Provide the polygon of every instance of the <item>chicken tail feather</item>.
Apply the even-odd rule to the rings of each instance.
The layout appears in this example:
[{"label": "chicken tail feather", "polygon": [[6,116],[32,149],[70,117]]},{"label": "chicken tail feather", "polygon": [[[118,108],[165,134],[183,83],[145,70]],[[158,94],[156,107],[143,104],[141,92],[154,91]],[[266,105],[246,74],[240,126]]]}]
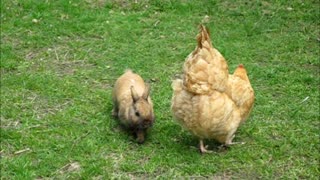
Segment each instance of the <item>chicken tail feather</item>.
[{"label": "chicken tail feather", "polygon": [[200,25],[199,30],[200,28],[200,32],[197,37],[198,47],[201,48],[203,47],[203,43],[206,41],[210,44],[211,44],[210,35],[209,29],[204,26],[205,25]]}]

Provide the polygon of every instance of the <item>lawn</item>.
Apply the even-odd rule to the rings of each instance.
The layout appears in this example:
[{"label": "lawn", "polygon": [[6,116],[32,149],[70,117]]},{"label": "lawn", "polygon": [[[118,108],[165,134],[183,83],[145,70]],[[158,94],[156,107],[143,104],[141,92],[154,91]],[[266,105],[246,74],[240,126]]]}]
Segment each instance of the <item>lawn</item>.
[{"label": "lawn", "polygon": [[[316,0],[303,1],[297,0],[280,1],[246,0],[229,1],[165,0],[110,1],[100,0],[48,0],[44,1],[30,0],[2,0],[1,6],[1,179],[151,179],[157,177],[161,179],[183,178],[198,179],[317,179],[320,175],[320,135],[319,111],[320,3]],[[245,141],[246,145],[236,145],[224,150],[218,149],[219,144],[213,141],[207,141],[214,153],[201,155],[197,149],[198,140],[182,128],[174,121],[170,109],[172,93],[171,81],[182,72],[182,66],[186,57],[196,46],[195,37],[200,23],[204,23],[210,30],[213,44],[227,59],[231,73],[239,63],[244,63],[256,95],[255,106],[247,122],[238,129],[235,141]],[[112,118],[111,113],[112,108],[111,93],[114,82],[128,67],[139,74],[152,86],[151,94],[155,108],[156,121],[144,144],[140,145],[136,143],[134,138],[121,129],[117,121]]]}]

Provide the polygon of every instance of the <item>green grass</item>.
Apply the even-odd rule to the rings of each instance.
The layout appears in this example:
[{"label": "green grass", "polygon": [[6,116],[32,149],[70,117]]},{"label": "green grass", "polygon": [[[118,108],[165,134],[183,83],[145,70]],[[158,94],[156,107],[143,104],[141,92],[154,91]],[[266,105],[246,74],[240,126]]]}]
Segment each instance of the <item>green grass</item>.
[{"label": "green grass", "polygon": [[[113,1],[75,0],[44,1],[28,0],[2,0],[1,6],[1,179],[34,179],[39,178],[104,179],[108,178],[125,179],[158,177],[164,179],[183,177],[193,178],[260,179],[316,179],[320,176],[319,107],[319,32],[319,1],[252,1],[248,0],[228,1],[204,1],[138,0],[137,3],[118,0]],[[198,31],[197,26],[203,21],[210,29],[214,45],[226,57],[231,73],[240,62],[246,66],[256,97],[255,107],[248,121],[238,129],[236,141],[246,141],[245,145],[234,146],[225,151],[216,150],[213,154],[200,155],[197,149],[198,141],[175,122],[170,111],[171,89],[171,80],[181,73],[185,57],[193,50],[196,44],[195,37]],[[152,80],[152,96],[155,106],[156,122],[144,145],[138,145],[131,136],[121,130],[118,124],[111,116],[111,92],[113,84],[126,68],[130,68],[141,75],[146,81]],[[213,141],[208,141],[211,148],[217,149],[217,144]]]}]

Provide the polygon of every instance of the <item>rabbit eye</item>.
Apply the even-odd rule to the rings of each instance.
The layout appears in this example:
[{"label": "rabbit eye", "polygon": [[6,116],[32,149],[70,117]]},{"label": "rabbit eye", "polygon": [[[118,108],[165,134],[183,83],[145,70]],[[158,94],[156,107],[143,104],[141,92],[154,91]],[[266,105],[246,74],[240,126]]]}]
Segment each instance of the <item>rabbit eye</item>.
[{"label": "rabbit eye", "polygon": [[140,113],[139,112],[135,112],[135,115],[139,117],[140,115]]}]

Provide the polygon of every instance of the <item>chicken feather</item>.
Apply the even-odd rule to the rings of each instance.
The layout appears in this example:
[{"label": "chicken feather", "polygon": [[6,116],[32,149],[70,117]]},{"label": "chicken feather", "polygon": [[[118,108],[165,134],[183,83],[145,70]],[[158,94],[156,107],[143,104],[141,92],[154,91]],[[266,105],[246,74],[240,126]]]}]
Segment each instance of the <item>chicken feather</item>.
[{"label": "chicken feather", "polygon": [[224,58],[220,53],[220,52],[213,48],[209,35],[209,31],[203,26],[201,26],[201,32],[197,35],[198,45],[196,48],[187,58],[184,65],[184,84],[190,92],[197,94],[208,94],[215,90],[222,92],[225,90],[227,84],[228,74],[228,66]]},{"label": "chicken feather", "polygon": [[225,145],[229,145],[233,144],[232,140],[239,125],[247,119],[252,109],[254,101],[254,92],[251,86],[246,70],[242,64],[238,66],[233,74],[229,74],[227,62],[217,49],[213,48],[210,38],[209,31],[204,26],[200,26],[200,32],[197,37],[197,46],[193,52],[187,56],[183,68],[183,79],[174,80],[172,84],[173,91],[172,104],[171,108],[175,118],[184,128],[188,130],[194,135],[200,139],[200,152],[208,152],[203,144],[203,139],[214,139]]}]

